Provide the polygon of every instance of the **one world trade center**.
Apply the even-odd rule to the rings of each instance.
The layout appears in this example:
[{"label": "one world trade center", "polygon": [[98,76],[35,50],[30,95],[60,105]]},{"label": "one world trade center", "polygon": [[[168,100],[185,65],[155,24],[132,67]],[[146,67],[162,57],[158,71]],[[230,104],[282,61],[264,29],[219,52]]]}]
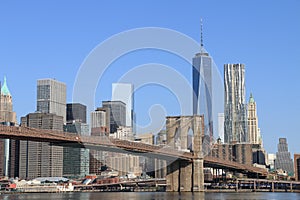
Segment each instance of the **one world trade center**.
[{"label": "one world trade center", "polygon": [[195,55],[193,59],[193,68],[192,72],[193,78],[193,115],[204,115],[205,131],[205,135],[210,135],[210,142],[212,142],[213,136],[213,126],[212,103],[213,98],[212,91],[212,80],[213,60],[209,55],[204,48],[202,34],[202,22],[201,24],[201,45],[200,52]]}]

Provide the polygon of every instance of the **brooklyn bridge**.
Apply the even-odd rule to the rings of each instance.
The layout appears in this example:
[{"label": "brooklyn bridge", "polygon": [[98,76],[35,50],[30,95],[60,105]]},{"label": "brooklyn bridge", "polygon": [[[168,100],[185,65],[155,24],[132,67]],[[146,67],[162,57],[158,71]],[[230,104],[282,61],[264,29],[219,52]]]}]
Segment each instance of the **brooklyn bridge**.
[{"label": "brooklyn bridge", "polygon": [[[224,160],[220,158],[209,156],[203,156],[201,147],[202,139],[198,118],[190,116],[182,119],[183,122],[178,123],[178,117],[171,117],[167,118],[167,145],[162,146],[158,145],[152,145],[138,142],[116,139],[105,136],[83,136],[72,133],[50,130],[39,129],[21,126],[17,127],[13,126],[6,126],[0,125],[0,138],[31,141],[48,142],[60,146],[70,146],[78,148],[87,148],[113,152],[128,153],[142,156],[151,157],[167,161],[167,175],[166,179],[167,183],[167,191],[204,191],[204,177],[203,168],[206,167],[229,170],[246,174],[255,174],[258,176],[267,176],[267,170],[250,165],[242,164],[236,162]],[[180,128],[180,123],[184,123],[185,120],[189,120],[189,125],[194,131],[194,145],[196,150],[188,152],[174,148],[176,134],[173,130]],[[186,143],[186,134],[181,134],[182,142]]]}]

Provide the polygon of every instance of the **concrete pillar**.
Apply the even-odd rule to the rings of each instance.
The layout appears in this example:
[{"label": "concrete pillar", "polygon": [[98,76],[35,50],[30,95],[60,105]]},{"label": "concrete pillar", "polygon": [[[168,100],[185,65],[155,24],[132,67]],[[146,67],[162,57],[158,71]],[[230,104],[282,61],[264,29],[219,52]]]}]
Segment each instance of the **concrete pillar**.
[{"label": "concrete pillar", "polygon": [[180,186],[179,191],[182,192],[191,192],[192,190],[192,176],[193,170],[192,166],[193,166],[191,162],[187,161],[180,161],[180,184],[179,182]]},{"label": "concrete pillar", "polygon": [[155,165],[155,178],[161,178],[161,174],[160,171],[161,173],[160,166],[160,160],[156,158],[154,159]]},{"label": "concrete pillar", "polygon": [[272,192],[274,192],[274,182],[272,180]]},{"label": "concrete pillar", "polygon": [[178,160],[171,163],[169,163],[167,167],[166,185],[166,191],[169,192],[178,192],[179,190],[179,162]]},{"label": "concrete pillar", "polygon": [[164,178],[166,177],[167,169],[167,165],[165,160],[155,159],[155,177],[158,178]]},{"label": "concrete pillar", "polygon": [[167,162],[165,160],[161,160],[162,165],[160,166],[162,166],[161,170],[162,178],[165,178],[167,173]]},{"label": "concrete pillar", "polygon": [[290,184],[290,192],[293,192],[293,185],[291,181]]},{"label": "concrete pillar", "polygon": [[204,190],[204,181],[203,164],[203,159],[194,159],[193,162],[193,183],[192,188],[193,192],[203,192]]},{"label": "concrete pillar", "polygon": [[194,149],[194,154],[195,158],[193,160],[193,182],[192,189],[193,187],[193,192],[203,192],[204,190],[204,177],[203,164],[202,145],[202,135],[204,135],[204,133],[202,133],[203,119],[201,116],[194,116],[193,122],[194,140],[194,145],[193,143]]}]

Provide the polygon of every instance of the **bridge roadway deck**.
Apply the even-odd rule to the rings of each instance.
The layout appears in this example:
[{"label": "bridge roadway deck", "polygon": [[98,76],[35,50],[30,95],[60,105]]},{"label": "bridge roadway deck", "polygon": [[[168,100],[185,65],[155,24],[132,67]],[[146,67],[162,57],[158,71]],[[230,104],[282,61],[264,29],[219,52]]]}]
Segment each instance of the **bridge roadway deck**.
[{"label": "bridge roadway deck", "polygon": [[205,167],[209,167],[221,169],[225,169],[234,170],[242,172],[246,172],[255,173],[259,174],[263,176],[267,176],[268,172],[267,169],[261,168],[256,167],[231,161],[227,161],[219,158],[208,156],[207,155],[204,159],[204,165]]},{"label": "bridge roadway deck", "polygon": [[131,153],[136,154],[142,156],[154,157],[162,159],[171,160],[177,159],[188,160],[192,161],[194,157],[193,153],[188,152],[178,151],[170,147],[166,146],[160,146],[131,141],[115,139],[104,136],[83,136],[72,133],[50,130],[38,129],[26,127],[20,127],[4,126],[0,125],[0,138],[6,138],[20,140],[24,140],[46,142],[50,142],[57,145],[66,146],[76,147],[81,148],[93,148],[98,150],[118,152],[119,153]]},{"label": "bridge roadway deck", "polygon": [[[80,148],[92,148],[100,150],[117,152],[122,153],[130,153],[148,157],[154,157],[156,158],[174,161],[176,159],[187,160],[192,161],[195,157],[192,152],[179,151],[167,146],[162,146],[146,144],[138,142],[129,141],[125,140],[114,139],[104,136],[83,136],[72,133],[69,133],[60,131],[48,130],[25,127],[19,126],[21,127],[6,126],[0,125],[0,138],[46,142],[50,142],[56,145],[77,147]],[[228,161],[223,160],[218,158],[206,156],[204,159],[204,166],[209,167],[222,168],[254,173],[258,173],[262,175],[267,175],[267,170],[247,165],[240,164],[236,162]]]}]

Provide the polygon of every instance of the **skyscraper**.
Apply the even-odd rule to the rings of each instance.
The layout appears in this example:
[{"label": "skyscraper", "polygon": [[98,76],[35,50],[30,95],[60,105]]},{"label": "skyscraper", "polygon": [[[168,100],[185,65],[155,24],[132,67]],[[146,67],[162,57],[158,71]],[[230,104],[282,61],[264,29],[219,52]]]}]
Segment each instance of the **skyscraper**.
[{"label": "skyscraper", "polygon": [[212,104],[213,97],[212,92],[212,70],[213,60],[205,50],[204,48],[202,36],[202,23],[201,26],[201,48],[199,53],[197,53],[193,59],[193,67],[192,71],[193,81],[193,115],[204,115],[205,125],[205,132],[212,140],[213,134],[213,127]]},{"label": "skyscraper", "polygon": [[86,123],[86,113],[87,107],[85,105],[78,103],[68,103],[66,109],[66,121],[68,122],[72,121],[76,121],[84,123]]},{"label": "skyscraper", "polygon": [[110,112],[110,133],[112,133],[116,132],[118,127],[121,126],[126,126],[126,105],[124,102],[120,101],[103,101],[102,103],[102,107],[104,108],[108,108]]},{"label": "skyscraper", "polygon": [[[0,169],[1,175],[12,177],[18,176],[16,175],[18,174],[14,172],[19,170],[15,167],[18,163],[18,153],[15,148],[18,148],[18,143],[19,141],[7,139],[2,139],[4,140],[0,140],[0,149],[2,149],[2,152],[0,152],[0,162],[1,166]],[[4,77],[4,81],[0,91],[1,91],[0,100],[0,124],[1,124],[9,126],[15,126],[17,123],[16,114],[13,110],[13,103],[12,96],[8,88],[6,80],[6,77]]]},{"label": "skyscraper", "polygon": [[134,103],[134,89],[133,84],[127,83],[113,83],[112,86],[112,101],[121,101],[125,103],[126,105],[126,126],[131,126],[134,133],[135,131],[135,122]]},{"label": "skyscraper", "polygon": [[[104,107],[106,108],[100,107],[102,108],[97,108],[95,111],[91,112],[90,118],[91,124],[91,135],[94,136],[100,136],[109,135],[110,125],[110,108],[108,107]],[[96,149],[91,149],[90,152],[90,157],[89,170],[91,174],[100,174],[101,172],[101,166],[103,166],[106,164],[106,160],[105,160],[107,152],[95,150]]]},{"label": "skyscraper", "polygon": [[37,81],[37,112],[48,113],[50,113],[55,114],[59,116],[63,116],[64,122],[66,121],[66,84],[53,79],[41,79]]},{"label": "skyscraper", "polygon": [[110,110],[107,106],[107,108],[97,108],[95,111],[91,112],[90,118],[91,124],[91,134],[95,136],[97,136],[104,135],[109,133],[110,125]]},{"label": "skyscraper", "polygon": [[260,133],[258,126],[258,119],[257,114],[256,103],[253,97],[253,96],[251,92],[248,106],[248,118],[247,116],[248,122],[248,141],[253,144],[261,144],[261,140]]},{"label": "skyscraper", "polygon": [[291,158],[290,152],[288,150],[288,146],[286,138],[279,138],[278,149],[278,150],[276,153],[276,158],[274,163],[275,167],[275,169],[281,169],[286,171],[290,174],[288,175],[293,175],[294,173],[294,168],[293,161]]},{"label": "skyscraper", "polygon": [[[90,150],[85,148],[84,148],[63,147],[63,175],[64,177],[73,178],[84,178],[88,173],[89,175],[89,154]],[[72,121],[68,122],[64,125],[64,131],[78,135],[82,135],[87,136],[89,135],[89,128],[88,124],[80,122],[81,121]]]},{"label": "skyscraper", "polygon": [[[63,173],[63,147],[59,146],[55,146],[50,143],[46,142],[38,142],[21,140],[20,143],[20,154],[19,173],[19,177],[23,179],[32,179],[38,177],[46,177],[57,176],[61,177]],[[56,130],[63,131],[63,118],[64,117],[49,113],[31,113],[21,118],[21,125],[34,128],[43,129]]]},{"label": "skyscraper", "polygon": [[[64,147],[63,150],[63,176],[70,178],[82,178],[89,174],[89,149],[82,148]],[[86,106],[79,103],[68,103],[67,106],[67,122],[64,126],[64,131],[66,132],[73,133],[79,135],[83,135],[87,136],[90,135],[89,128],[88,124],[86,124]]]},{"label": "skyscraper", "polygon": [[6,80],[6,77],[4,77],[4,82],[2,87],[1,87],[0,108],[0,122],[3,123],[9,122],[10,123],[17,124],[17,121],[16,114],[13,110],[13,105],[12,96],[8,88]]},{"label": "skyscraper", "polygon": [[294,165],[295,179],[296,181],[300,181],[300,154],[294,154]]},{"label": "skyscraper", "polygon": [[[58,130],[63,131],[63,125],[66,121],[66,84],[52,79],[41,79],[37,81],[37,113],[31,113],[22,118],[22,125],[35,128]],[[34,178],[40,176],[62,176],[63,172],[63,147],[58,146],[54,146],[49,143],[42,142],[22,141],[20,143],[20,163],[19,176],[22,178]]]},{"label": "skyscraper", "polygon": [[224,143],[238,142],[237,143],[243,142],[247,142],[248,138],[247,133],[247,116],[245,98],[245,66],[242,64],[224,64],[224,84],[225,92],[224,115],[225,119],[224,126]]}]

